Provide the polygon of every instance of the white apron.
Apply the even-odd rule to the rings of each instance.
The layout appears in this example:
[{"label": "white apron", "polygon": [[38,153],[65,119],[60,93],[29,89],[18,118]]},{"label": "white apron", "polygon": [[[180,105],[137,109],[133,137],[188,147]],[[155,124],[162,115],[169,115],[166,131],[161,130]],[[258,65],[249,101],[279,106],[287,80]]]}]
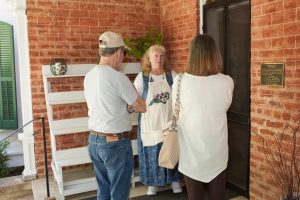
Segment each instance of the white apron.
[{"label": "white apron", "polygon": [[[164,79],[160,81],[155,81],[151,82],[149,81],[148,86],[148,92],[146,100],[147,109],[147,113],[142,113],[141,120],[141,137],[143,146],[153,146],[159,143],[163,142],[164,137],[162,131],[168,127],[168,122],[171,121],[172,115],[172,100],[171,98],[172,94],[172,90],[168,83],[165,74]],[[149,76],[149,80],[152,79]]]}]

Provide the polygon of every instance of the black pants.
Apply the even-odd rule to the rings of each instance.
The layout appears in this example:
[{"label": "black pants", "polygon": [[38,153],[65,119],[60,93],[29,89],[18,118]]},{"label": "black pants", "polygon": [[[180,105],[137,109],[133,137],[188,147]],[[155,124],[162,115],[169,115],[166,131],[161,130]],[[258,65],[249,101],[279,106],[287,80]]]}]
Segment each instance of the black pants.
[{"label": "black pants", "polygon": [[[225,200],[226,180],[226,170],[224,170],[216,177],[211,181],[208,184],[209,199],[212,200]],[[189,177],[184,175],[184,178],[187,190],[189,200],[204,200],[204,182],[198,181]]]}]

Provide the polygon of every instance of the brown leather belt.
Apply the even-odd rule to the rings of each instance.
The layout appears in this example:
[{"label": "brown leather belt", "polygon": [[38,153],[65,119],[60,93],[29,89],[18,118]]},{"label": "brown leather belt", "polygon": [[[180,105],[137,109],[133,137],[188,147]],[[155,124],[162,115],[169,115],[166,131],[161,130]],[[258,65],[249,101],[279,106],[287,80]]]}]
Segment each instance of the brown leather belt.
[{"label": "brown leather belt", "polygon": [[128,131],[120,133],[115,133],[111,134],[99,132],[91,130],[90,133],[90,134],[99,136],[103,136],[106,137],[106,141],[109,142],[119,141],[120,139],[125,138],[129,138],[130,140],[130,132]]}]

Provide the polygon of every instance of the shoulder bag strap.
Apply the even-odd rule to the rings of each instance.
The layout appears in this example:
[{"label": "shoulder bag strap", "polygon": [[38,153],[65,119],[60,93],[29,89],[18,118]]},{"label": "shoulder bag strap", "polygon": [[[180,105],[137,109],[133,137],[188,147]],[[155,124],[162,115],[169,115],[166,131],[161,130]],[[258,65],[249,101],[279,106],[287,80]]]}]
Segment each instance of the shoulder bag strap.
[{"label": "shoulder bag strap", "polygon": [[180,72],[179,77],[177,83],[176,99],[175,103],[175,107],[172,118],[172,123],[170,127],[171,130],[175,130],[177,127],[177,121],[179,117],[180,107],[180,90],[182,75]]}]

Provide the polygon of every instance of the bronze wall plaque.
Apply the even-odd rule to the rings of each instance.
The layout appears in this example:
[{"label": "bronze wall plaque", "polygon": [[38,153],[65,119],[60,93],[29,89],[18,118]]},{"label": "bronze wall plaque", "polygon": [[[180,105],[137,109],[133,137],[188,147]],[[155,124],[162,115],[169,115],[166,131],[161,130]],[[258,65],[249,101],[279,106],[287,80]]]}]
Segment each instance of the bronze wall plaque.
[{"label": "bronze wall plaque", "polygon": [[279,86],[283,87],[284,85],[284,63],[266,63],[261,65],[261,84],[264,85],[275,86]]}]

